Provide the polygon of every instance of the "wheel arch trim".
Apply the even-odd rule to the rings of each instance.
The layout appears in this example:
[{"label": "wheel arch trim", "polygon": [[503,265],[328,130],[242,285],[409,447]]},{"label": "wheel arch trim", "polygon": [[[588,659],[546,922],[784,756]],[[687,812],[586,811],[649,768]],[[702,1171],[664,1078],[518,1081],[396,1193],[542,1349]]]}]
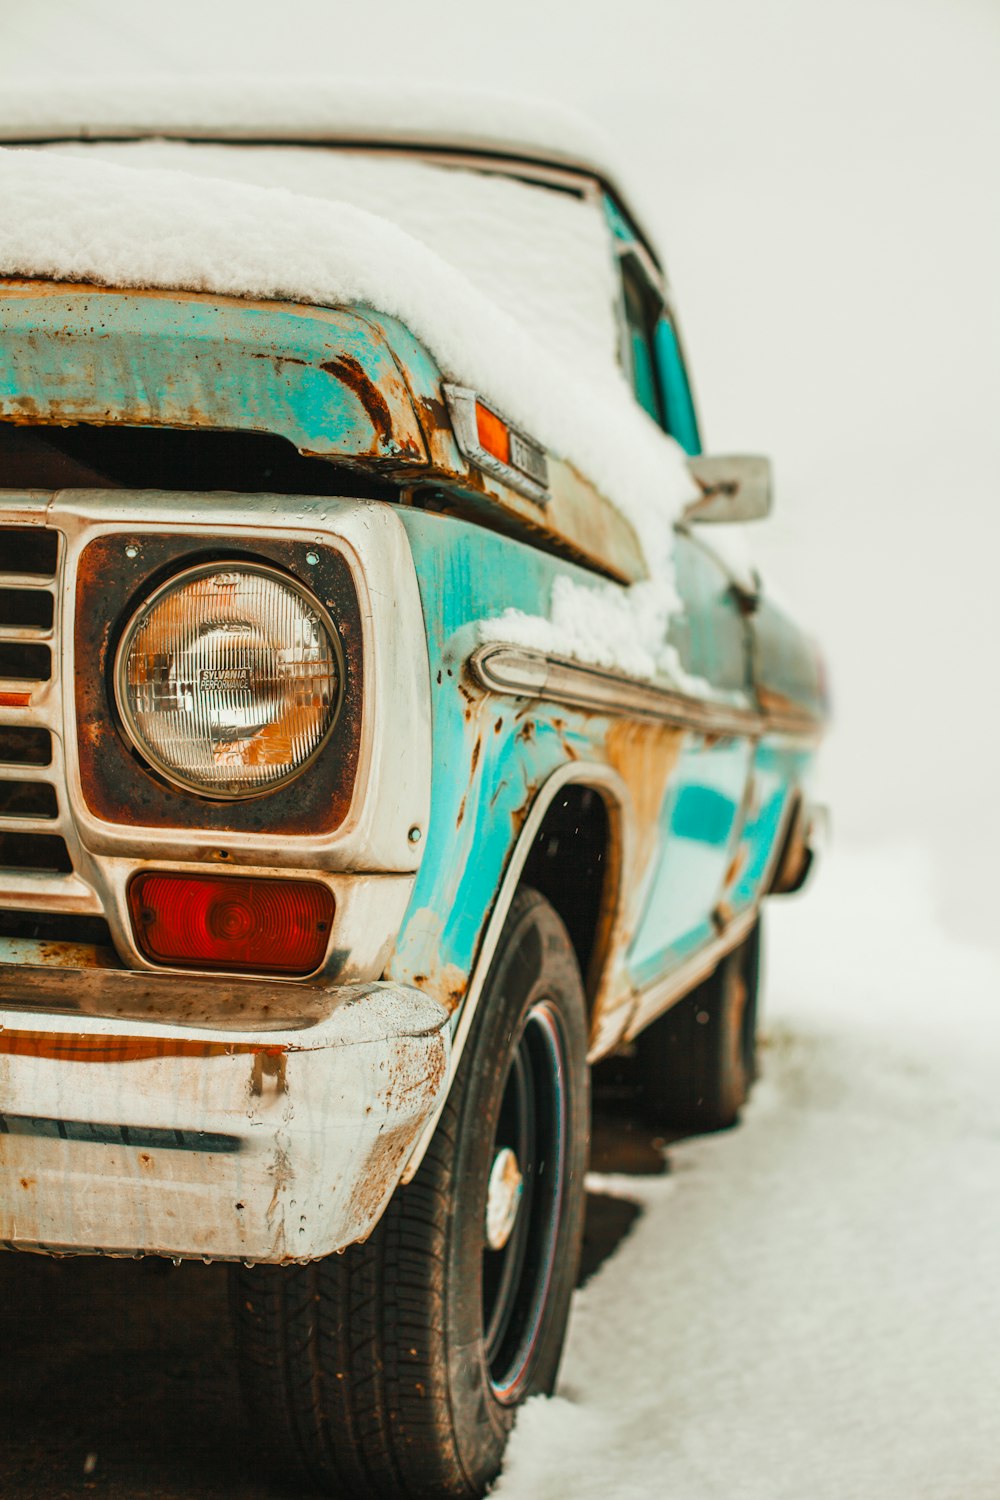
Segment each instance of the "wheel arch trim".
[{"label": "wheel arch trim", "polygon": [[538,790],[507,861],[489,917],[480,940],[453,1035],[448,1081],[435,1111],[414,1148],[400,1181],[410,1182],[418,1170],[450,1092],[476,1014],[495,951],[534,841],[558,793],[570,785],[590,788],[602,796],[609,822],[609,846],[613,851],[606,883],[610,894],[602,899],[604,932],[599,964],[594,964],[588,1002],[592,1018],[598,1015],[614,972],[614,957],[622,942],[623,891],[633,833],[631,798],[624,779],[608,765],[592,761],[575,761],[564,764],[551,773]]}]

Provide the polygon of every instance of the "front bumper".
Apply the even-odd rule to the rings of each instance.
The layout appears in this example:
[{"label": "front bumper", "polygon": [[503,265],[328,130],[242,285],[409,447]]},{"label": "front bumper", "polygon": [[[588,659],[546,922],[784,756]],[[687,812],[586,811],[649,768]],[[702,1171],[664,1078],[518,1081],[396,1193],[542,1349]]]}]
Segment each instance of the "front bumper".
[{"label": "front bumper", "polygon": [[[366,1237],[377,1222],[446,1083],[449,1051],[448,1015],[433,999],[410,987],[382,983],[345,987],[214,983],[245,997],[222,1023],[191,1025],[157,1014],[158,976],[0,966],[0,1241],[9,1247],[61,1253],[143,1254],[266,1262],[316,1259]],[[268,993],[304,1006],[281,1017],[266,1003]]]}]

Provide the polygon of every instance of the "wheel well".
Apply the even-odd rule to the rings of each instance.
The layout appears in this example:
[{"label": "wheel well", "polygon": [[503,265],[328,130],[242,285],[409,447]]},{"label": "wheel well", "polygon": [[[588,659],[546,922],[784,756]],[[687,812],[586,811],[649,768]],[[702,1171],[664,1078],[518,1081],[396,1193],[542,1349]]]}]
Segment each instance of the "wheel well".
[{"label": "wheel well", "polygon": [[613,838],[612,818],[603,795],[592,787],[569,783],[556,794],[531,845],[520,880],[543,894],[559,914],[568,930],[585,984],[589,1002],[593,1002],[603,967],[614,910],[618,876],[616,842]]}]

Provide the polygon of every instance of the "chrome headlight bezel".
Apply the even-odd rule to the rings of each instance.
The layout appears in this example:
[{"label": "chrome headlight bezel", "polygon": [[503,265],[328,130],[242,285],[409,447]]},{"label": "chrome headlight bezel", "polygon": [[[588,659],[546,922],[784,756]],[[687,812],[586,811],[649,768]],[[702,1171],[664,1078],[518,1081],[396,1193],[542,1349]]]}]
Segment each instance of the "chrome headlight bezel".
[{"label": "chrome headlight bezel", "polygon": [[[345,667],[343,642],[333,619],[321,600],[295,576],[252,558],[238,557],[195,563],[166,578],[133,609],[120,633],[114,660],[112,679],[115,705],[124,734],[132,748],[158,777],[177,790],[213,802],[246,803],[285,790],[314,764],[327,746],[339,718],[344,700]],[[226,573],[248,574],[269,579],[296,595],[308,611],[313,612],[329,640],[336,663],[336,699],[319,739],[307,755],[290,767],[287,773],[260,787],[231,789],[224,786],[211,786],[187,776],[162,758],[140,729],[129,698],[126,676],[129,653],[136,635],[154,608],[168,596],[203,578]]]}]

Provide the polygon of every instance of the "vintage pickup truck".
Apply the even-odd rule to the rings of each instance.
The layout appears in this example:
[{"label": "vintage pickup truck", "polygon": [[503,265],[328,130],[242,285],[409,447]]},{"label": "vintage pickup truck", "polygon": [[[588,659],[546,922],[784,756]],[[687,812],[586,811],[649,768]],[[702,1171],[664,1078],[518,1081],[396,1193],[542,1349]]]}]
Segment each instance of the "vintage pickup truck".
[{"label": "vintage pickup truck", "polygon": [[[734,1122],[753,1078],[761,901],[801,885],[811,858],[808,777],[826,708],[817,652],[746,570],[730,567],[711,537],[768,509],[766,463],[704,458],[670,293],[656,253],[602,163],[476,131],[244,129],[152,119],[128,128],[66,118],[0,130],[20,162],[64,156],[265,182],[287,162],[363,206],[388,172],[377,209],[417,235],[441,225],[434,195],[506,195],[481,234],[491,277],[529,257],[504,205],[575,215],[603,257],[592,284],[612,288],[593,325],[639,407],[690,456],[693,496],[674,526],[675,607],[664,670],[629,671],[541,632],[561,583],[605,601],[643,582],[650,568],[634,524],[585,473],[379,307],[66,278],[34,265],[0,265],[0,1243],[14,1250],[230,1261],[243,1379],[255,1422],[282,1460],[337,1495],[479,1495],[497,1471],[518,1404],[555,1384],[582,1234],[591,1064],[622,1048],[634,1054],[651,1117],[700,1129]],[[557,263],[536,275],[538,319],[566,293]],[[475,225],[454,252],[475,281]]]}]

